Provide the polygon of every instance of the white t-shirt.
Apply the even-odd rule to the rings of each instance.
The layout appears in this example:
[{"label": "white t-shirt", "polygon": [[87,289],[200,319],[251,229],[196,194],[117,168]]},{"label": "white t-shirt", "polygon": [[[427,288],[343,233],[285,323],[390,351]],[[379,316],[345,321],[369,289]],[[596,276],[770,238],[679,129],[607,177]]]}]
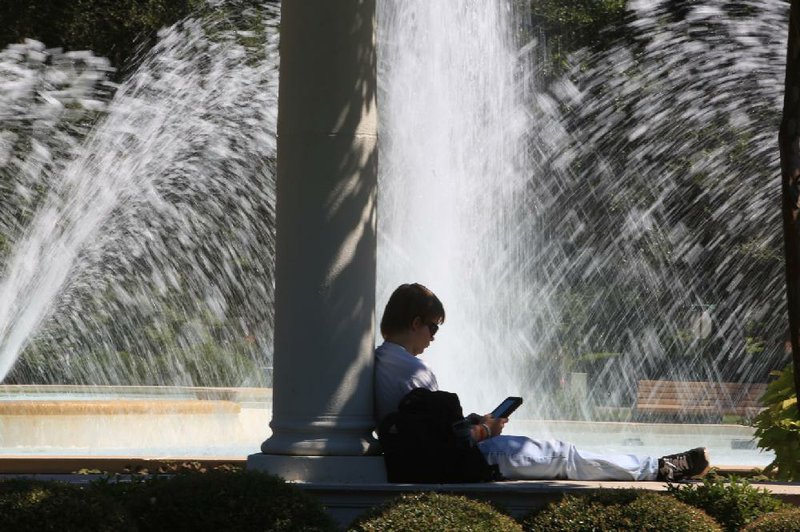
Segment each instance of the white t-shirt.
[{"label": "white t-shirt", "polygon": [[435,376],[425,363],[417,357],[411,354],[403,347],[397,344],[386,341],[375,350],[375,399],[376,423],[390,413],[396,411],[401,399],[413,389],[418,388],[423,388],[433,391],[438,391],[438,384]]}]

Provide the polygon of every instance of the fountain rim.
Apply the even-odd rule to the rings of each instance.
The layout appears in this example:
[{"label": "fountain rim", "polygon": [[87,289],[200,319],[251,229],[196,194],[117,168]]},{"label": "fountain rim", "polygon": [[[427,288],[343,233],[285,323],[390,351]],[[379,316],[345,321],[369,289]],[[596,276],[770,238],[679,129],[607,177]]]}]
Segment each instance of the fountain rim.
[{"label": "fountain rim", "polygon": [[252,387],[222,387],[135,385],[111,385],[17,384],[0,384],[0,402],[12,400],[19,396],[26,395],[47,397],[70,396],[75,396],[76,400],[96,400],[104,396],[142,398],[180,398],[202,400],[227,400],[241,403],[250,402],[272,402],[272,388]]}]

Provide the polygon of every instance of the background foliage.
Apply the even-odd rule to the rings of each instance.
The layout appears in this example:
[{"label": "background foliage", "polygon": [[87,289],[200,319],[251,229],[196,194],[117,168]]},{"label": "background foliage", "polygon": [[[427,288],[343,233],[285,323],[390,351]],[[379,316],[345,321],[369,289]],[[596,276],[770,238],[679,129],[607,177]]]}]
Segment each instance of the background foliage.
[{"label": "background foliage", "polygon": [[97,55],[109,58],[121,77],[128,71],[131,59],[139,48],[153,45],[159,28],[173,24],[205,3],[201,0],[131,0],[125,1],[103,0],[34,0],[20,1],[6,0],[0,3],[0,42],[4,45],[22,41],[27,38],[41,41],[49,47],[61,47],[67,50],[91,50]]},{"label": "background foliage", "polygon": [[767,468],[766,472],[776,472],[778,479],[800,481],[800,410],[798,410],[797,393],[794,388],[794,373],[793,366],[790,362],[784,370],[775,372],[777,379],[769,384],[762,401],[767,408],[756,417],[754,423],[759,446],[775,452],[776,458]]}]

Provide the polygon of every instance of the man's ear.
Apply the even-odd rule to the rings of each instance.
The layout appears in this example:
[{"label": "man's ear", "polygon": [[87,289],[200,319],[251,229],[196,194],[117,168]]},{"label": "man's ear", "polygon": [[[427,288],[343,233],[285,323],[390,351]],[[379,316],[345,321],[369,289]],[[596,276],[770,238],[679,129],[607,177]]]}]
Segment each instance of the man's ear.
[{"label": "man's ear", "polygon": [[416,316],[412,321],[411,326],[412,330],[416,330],[423,326],[424,324],[421,318],[422,317]]}]

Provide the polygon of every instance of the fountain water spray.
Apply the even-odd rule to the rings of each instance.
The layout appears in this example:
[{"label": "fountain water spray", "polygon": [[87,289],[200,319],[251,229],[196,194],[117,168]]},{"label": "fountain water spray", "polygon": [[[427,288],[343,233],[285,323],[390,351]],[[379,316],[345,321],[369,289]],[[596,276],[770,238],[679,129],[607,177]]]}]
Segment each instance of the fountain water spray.
[{"label": "fountain water spray", "polygon": [[[42,345],[33,345],[25,368],[33,379],[101,383],[191,384],[197,376],[230,384],[263,382],[271,341],[275,126],[277,93],[277,8],[252,9],[228,3],[217,13],[238,11],[238,28],[230,18],[216,18],[213,23],[189,19],[164,32],[133,75],[119,86],[108,103],[86,96],[77,100],[103,110],[81,142],[51,144],[39,140],[26,163],[49,189],[38,200],[26,228],[13,235],[0,286],[0,378],[4,377],[36,332]],[[25,62],[16,62],[21,79],[53,78],[60,73],[46,67],[30,73]],[[31,100],[60,109],[64,102],[40,92]],[[33,44],[28,53],[51,54],[54,64],[71,59]],[[20,92],[21,82],[11,80],[3,89]],[[33,194],[21,184],[17,196]]]},{"label": "fountain water spray", "polygon": [[[401,282],[420,281],[442,296],[449,318],[427,355],[445,388],[459,392],[468,410],[484,411],[508,393],[526,396],[529,417],[591,418],[595,406],[623,407],[631,405],[639,379],[760,381],[785,358],[776,135],[780,106],[787,5],[756,0],[729,3],[711,0],[675,11],[670,2],[632,2],[628,36],[604,52],[578,52],[564,77],[544,80],[533,61],[542,51],[517,2],[454,0],[434,7],[423,1],[382,1],[379,16],[380,163],[378,304]],[[2,226],[10,241],[3,249],[0,355],[5,373],[22,351],[10,379],[58,382],[189,384],[202,375],[208,383],[261,384],[271,349],[274,185],[272,172],[277,89],[277,12],[242,10],[243,27],[187,21],[163,33],[161,42],[109,101],[104,66],[85,56],[90,67],[73,77],[55,53],[33,45],[1,63],[18,95],[23,80],[42,79],[56,87],[5,115],[0,145],[4,173],[20,181],[3,196]],[[74,78],[82,96],[59,108],[65,81]],[[27,123],[64,124],[57,128],[25,127]],[[692,333],[699,318],[707,334]]]},{"label": "fountain water spray", "polygon": [[[788,5],[755,0],[733,3],[714,0],[677,7],[671,2],[631,2],[627,35],[605,51],[576,53],[564,77],[549,80],[537,74],[532,59],[542,46],[531,40],[532,29],[513,14],[518,3],[462,0],[435,7],[415,1],[383,2],[381,16],[381,141],[379,303],[401,282],[421,281],[440,295],[448,312],[447,321],[426,356],[445,388],[459,392],[468,409],[483,411],[509,393],[527,396],[530,417],[590,419],[597,406],[630,407],[640,379],[762,382],[784,359],[785,321],[778,178],[777,128],[781,104]],[[701,317],[706,325],[704,334],[693,334],[693,326]]]}]

